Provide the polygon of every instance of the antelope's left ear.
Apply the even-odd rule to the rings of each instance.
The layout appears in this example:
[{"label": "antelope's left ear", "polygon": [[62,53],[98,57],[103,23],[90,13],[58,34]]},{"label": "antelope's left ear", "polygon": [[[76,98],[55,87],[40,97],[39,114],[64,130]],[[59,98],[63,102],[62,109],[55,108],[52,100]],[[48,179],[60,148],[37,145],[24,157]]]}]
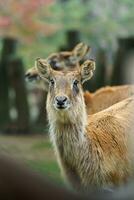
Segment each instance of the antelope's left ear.
[{"label": "antelope's left ear", "polygon": [[50,64],[44,59],[38,58],[37,57],[35,64],[35,66],[38,72],[40,77],[47,80],[50,78],[51,68]]},{"label": "antelope's left ear", "polygon": [[88,80],[93,76],[93,72],[95,69],[95,62],[92,60],[88,60],[84,62],[81,66],[81,77],[82,83],[83,83]]},{"label": "antelope's left ear", "polygon": [[91,48],[87,45],[81,42],[82,43],[77,44],[74,48],[72,52],[73,54],[73,55],[78,62],[84,58],[86,54],[90,51]]}]

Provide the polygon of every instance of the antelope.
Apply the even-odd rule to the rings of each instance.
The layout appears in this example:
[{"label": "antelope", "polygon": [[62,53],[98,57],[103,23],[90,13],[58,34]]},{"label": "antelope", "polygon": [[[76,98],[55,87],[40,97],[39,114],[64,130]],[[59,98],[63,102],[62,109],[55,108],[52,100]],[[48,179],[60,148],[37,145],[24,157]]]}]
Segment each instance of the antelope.
[{"label": "antelope", "polygon": [[49,85],[46,107],[50,129],[50,137],[53,144],[60,168],[65,179],[74,188],[80,190],[87,190],[91,187],[103,188],[119,186],[126,183],[133,178],[134,172],[134,127],[133,122],[134,114],[133,110],[134,106],[134,98],[133,96],[117,103],[106,109],[95,114],[87,115],[85,102],[83,94],[82,85],[85,81],[89,80],[92,76],[95,68],[95,62],[90,60],[85,61],[81,66],[70,71],[55,71],[46,60],[38,58],[36,61],[36,66],[38,73],[42,80],[47,81]]},{"label": "antelope", "polygon": [[[72,51],[66,51],[55,53],[50,54],[46,59],[54,70],[58,70],[58,71],[71,69],[75,68],[78,64],[80,62],[85,59],[88,55],[90,51],[91,48],[87,45],[83,43],[80,43],[76,45]],[[38,74],[38,72],[35,66],[29,69],[28,69],[25,75],[27,81],[31,82],[35,82],[37,86],[37,87],[41,88],[46,91],[48,90],[48,83],[43,81],[42,80]]]},{"label": "antelope", "polygon": [[[109,107],[110,106],[124,99],[133,95],[134,93],[134,86],[132,85],[126,85],[122,86],[116,86],[112,87],[108,86],[100,89],[93,93],[92,93],[88,91],[84,92],[84,98],[86,105],[87,113],[89,114],[93,114],[98,112]],[[76,67],[80,65],[80,62],[84,61],[88,55],[91,49],[90,47],[83,43],[80,43],[76,45],[72,51],[68,51],[50,54],[46,59],[54,70],[63,71],[74,69]],[[26,71],[26,79],[30,82],[34,82],[35,84],[38,88],[42,88],[43,90],[48,91],[49,85],[47,81],[41,79],[35,66]]]}]

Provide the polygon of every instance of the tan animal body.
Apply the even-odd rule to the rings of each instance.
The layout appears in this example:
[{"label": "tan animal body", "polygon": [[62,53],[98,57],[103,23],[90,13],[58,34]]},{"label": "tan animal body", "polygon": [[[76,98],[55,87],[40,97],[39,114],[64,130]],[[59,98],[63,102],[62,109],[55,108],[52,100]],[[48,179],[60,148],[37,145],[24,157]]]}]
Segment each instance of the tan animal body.
[{"label": "tan animal body", "polygon": [[99,89],[95,92],[94,93],[88,92],[89,91],[84,92],[84,98],[86,106],[87,112],[89,114],[93,114],[103,110],[125,99],[134,95],[134,85],[123,85],[121,86],[107,86]]},{"label": "tan animal body", "polygon": [[65,72],[61,71],[54,71],[48,62],[39,58],[37,61],[37,69],[41,78],[49,83],[49,89],[47,99],[47,110],[50,129],[50,135],[56,154],[60,167],[65,177],[74,188],[81,189],[87,189],[91,187],[91,186],[104,188],[123,184],[133,177],[134,169],[134,122],[134,97],[131,97],[112,106],[107,109],[92,115],[87,116],[83,94],[82,85],[83,82],[91,78],[96,64],[92,61],[86,61],[81,67],[74,70]]}]

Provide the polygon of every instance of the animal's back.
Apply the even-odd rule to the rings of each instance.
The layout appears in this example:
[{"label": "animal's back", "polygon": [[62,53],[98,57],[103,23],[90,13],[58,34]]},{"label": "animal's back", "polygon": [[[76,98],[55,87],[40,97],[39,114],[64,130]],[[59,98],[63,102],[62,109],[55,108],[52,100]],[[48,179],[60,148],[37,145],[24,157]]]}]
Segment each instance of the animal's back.
[{"label": "animal's back", "polygon": [[114,185],[119,185],[125,183],[133,176],[134,172],[134,111],[133,113],[134,105],[134,97],[131,97],[110,107],[107,109],[96,114],[89,116],[89,123],[87,129],[87,134],[90,139],[91,143],[91,150],[92,154],[91,163],[93,159],[94,165],[93,164],[94,169],[91,169],[94,171],[93,176],[98,173],[100,177],[96,177],[101,180],[99,181],[103,180],[103,184]]},{"label": "animal's back", "polygon": [[114,104],[115,104],[133,95],[134,95],[134,85],[125,85],[123,86],[117,86],[109,87],[111,86],[104,87],[100,89],[93,93],[87,92],[84,93],[84,96],[86,104],[88,114],[93,114],[103,110]]}]

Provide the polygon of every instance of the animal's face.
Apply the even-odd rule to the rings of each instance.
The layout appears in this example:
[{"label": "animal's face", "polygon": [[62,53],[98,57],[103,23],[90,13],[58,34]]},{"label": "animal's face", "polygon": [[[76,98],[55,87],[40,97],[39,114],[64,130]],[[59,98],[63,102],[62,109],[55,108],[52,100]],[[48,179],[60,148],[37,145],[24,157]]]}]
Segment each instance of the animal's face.
[{"label": "animal's face", "polygon": [[90,60],[88,60],[83,64],[74,70],[72,71],[59,71],[53,70],[49,63],[45,60],[41,59],[37,59],[36,65],[39,75],[40,76],[42,80],[47,81],[49,85],[48,97],[49,101],[48,102],[51,106],[53,108],[58,111],[72,109],[74,109],[76,104],[80,104],[81,100],[82,102],[83,100],[82,83],[91,78],[93,74],[94,68],[95,70],[95,65],[94,61]]},{"label": "animal's face", "polygon": [[78,97],[81,90],[80,78],[79,73],[73,72],[63,73],[65,72],[52,72],[50,78],[49,97],[50,95],[51,102],[55,109],[58,110],[64,109],[66,110],[70,108],[77,100]]},{"label": "animal's face", "polygon": [[[52,68],[52,69],[60,71],[62,70],[66,71],[76,67],[79,63],[80,61],[84,59],[84,58],[88,53],[90,49],[88,46],[82,43],[78,43],[80,44],[76,45],[72,51],[65,52],[61,52],[52,54],[46,59],[48,63],[49,63]],[[48,86],[46,82],[42,83],[40,77],[36,68],[34,67],[33,67],[26,71],[26,73],[25,76],[28,81],[37,83],[39,86],[43,87],[43,89],[47,90],[48,88]]]}]

